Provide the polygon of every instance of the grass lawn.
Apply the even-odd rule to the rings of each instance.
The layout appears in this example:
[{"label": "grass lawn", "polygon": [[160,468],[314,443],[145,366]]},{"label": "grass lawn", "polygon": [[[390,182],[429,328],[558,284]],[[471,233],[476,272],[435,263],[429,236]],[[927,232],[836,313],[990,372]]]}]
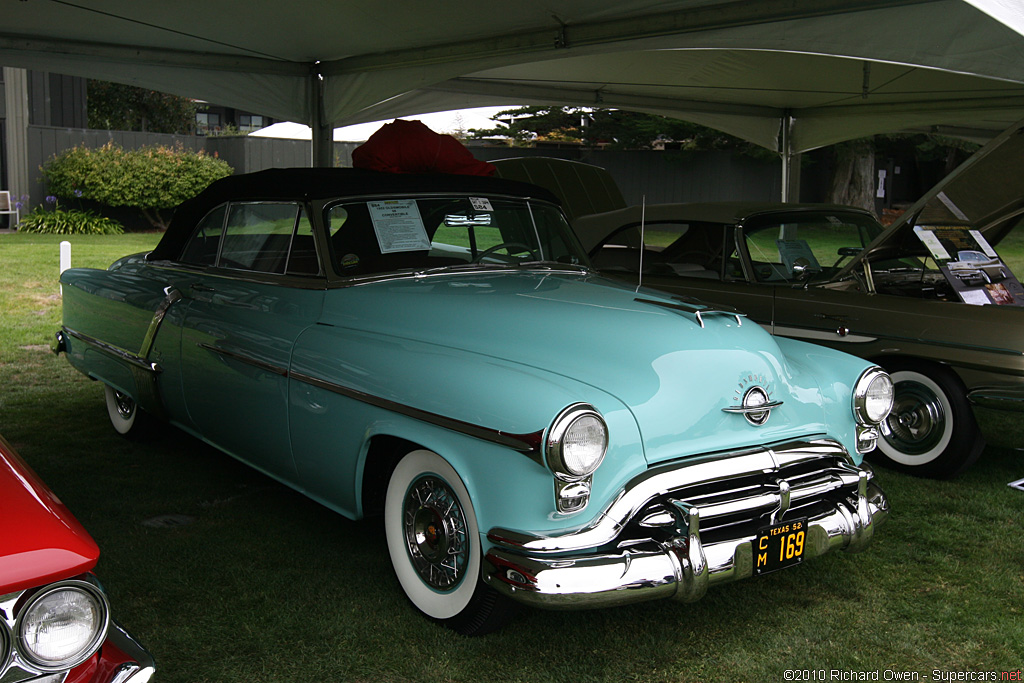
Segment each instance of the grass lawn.
[{"label": "grass lawn", "polygon": [[[173,429],[152,443],[136,444],[118,437],[107,422],[102,390],[47,350],[61,319],[57,282],[59,237],[0,234],[0,430],[97,539],[103,553],[96,571],[110,593],[114,617],[149,647],[158,662],[157,680],[165,683],[319,681],[529,682],[542,681],[738,682],[832,680],[832,672],[897,672],[936,681],[933,672],[1017,672],[1024,664],[1024,493],[1006,485],[1024,476],[1024,426],[1020,417],[994,413],[981,415],[991,441],[977,466],[954,481],[919,480],[878,467],[878,478],[891,497],[893,513],[868,550],[858,555],[837,553],[783,572],[715,588],[698,604],[659,602],[606,610],[570,613],[526,610],[503,632],[476,639],[461,638],[419,617],[405,600],[392,573],[379,521],[350,522]],[[158,235],[72,237],[73,265],[103,267],[121,255],[152,248]],[[803,670],[804,678],[786,677],[787,670]]]}]

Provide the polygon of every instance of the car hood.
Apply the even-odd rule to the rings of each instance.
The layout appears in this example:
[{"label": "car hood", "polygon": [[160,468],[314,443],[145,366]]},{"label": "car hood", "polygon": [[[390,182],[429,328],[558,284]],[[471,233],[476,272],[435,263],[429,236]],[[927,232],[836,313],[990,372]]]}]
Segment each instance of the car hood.
[{"label": "car hood", "polygon": [[6,594],[80,574],[92,568],[98,559],[99,549],[91,537],[54,494],[13,450],[6,441],[0,438],[0,499],[3,503],[4,520],[0,528],[0,595]]},{"label": "car hood", "polygon": [[1020,179],[1024,174],[1024,119],[1012,126],[984,146],[926,193],[837,275],[835,279],[841,279],[856,269],[864,258],[897,252],[922,254],[925,250],[913,231],[915,226],[969,226],[982,232],[990,243],[995,244],[1002,238],[1001,230],[1006,227],[1003,219],[1010,214],[1024,209],[1024,195],[1021,191]]},{"label": "car hood", "polygon": [[[824,432],[822,398],[814,379],[787,361],[775,340],[755,323],[735,315],[703,313],[700,320],[682,300],[590,275],[548,274],[536,272],[502,272],[401,279],[347,288],[335,307],[328,302],[324,313],[333,323],[489,358],[491,363],[517,364],[542,371],[556,383],[560,378],[592,387],[614,397],[632,413],[640,429],[648,462]],[[764,426],[752,426],[743,415],[722,410],[741,405],[745,391],[755,384],[766,389],[772,401],[783,401]]]}]

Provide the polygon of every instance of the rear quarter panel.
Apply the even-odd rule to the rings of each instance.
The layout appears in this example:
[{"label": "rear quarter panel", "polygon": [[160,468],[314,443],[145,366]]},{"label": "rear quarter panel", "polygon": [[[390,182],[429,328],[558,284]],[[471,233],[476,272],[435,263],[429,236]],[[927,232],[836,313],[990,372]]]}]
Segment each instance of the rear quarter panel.
[{"label": "rear quarter panel", "polygon": [[87,336],[131,354],[139,352],[155,311],[164,297],[164,283],[145,275],[146,270],[133,262],[115,270],[76,268],[65,271],[61,277],[63,297],[63,326],[73,334],[68,341],[67,356],[72,365],[85,374],[137,397],[139,393],[129,365],[74,338],[75,333]]}]

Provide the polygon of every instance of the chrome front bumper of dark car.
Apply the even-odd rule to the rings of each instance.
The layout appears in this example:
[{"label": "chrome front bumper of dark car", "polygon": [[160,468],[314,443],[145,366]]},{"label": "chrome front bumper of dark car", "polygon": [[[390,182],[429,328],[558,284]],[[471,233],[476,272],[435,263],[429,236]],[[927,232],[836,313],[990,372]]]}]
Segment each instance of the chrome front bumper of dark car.
[{"label": "chrome front bumper of dark car", "polygon": [[807,520],[804,560],[839,548],[856,553],[868,545],[876,527],[888,517],[888,501],[869,468],[855,466],[839,442],[821,439],[700,457],[654,468],[631,481],[596,521],[582,529],[561,535],[543,536],[495,528],[487,536],[494,545],[486,555],[483,578],[492,587],[520,602],[543,608],[568,609],[609,606],[668,597],[687,602],[701,599],[709,586],[754,575],[754,545],[759,529],[797,519]]}]

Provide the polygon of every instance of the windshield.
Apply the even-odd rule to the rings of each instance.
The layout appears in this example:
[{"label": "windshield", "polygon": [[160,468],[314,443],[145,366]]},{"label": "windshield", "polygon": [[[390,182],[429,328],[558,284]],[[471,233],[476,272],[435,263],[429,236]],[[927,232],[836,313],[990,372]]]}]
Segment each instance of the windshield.
[{"label": "windshield", "polygon": [[558,208],[548,204],[513,198],[447,196],[422,198],[395,198],[339,202],[326,208],[326,217],[335,269],[343,275],[368,275],[406,269],[421,270],[474,264],[511,266],[542,262],[588,265],[587,258]]},{"label": "windshield", "polygon": [[749,254],[755,278],[763,282],[791,282],[828,279],[884,230],[882,226],[870,216],[857,213],[834,211],[814,211],[770,215],[751,219],[744,232],[745,246]]}]

